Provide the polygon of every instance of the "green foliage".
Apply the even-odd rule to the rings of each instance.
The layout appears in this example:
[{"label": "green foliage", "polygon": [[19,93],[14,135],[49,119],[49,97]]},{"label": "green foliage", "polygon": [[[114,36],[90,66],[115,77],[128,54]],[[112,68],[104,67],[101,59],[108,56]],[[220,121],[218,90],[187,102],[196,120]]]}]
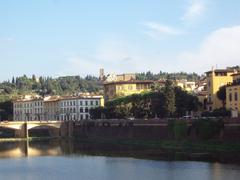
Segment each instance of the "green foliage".
[{"label": "green foliage", "polygon": [[12,118],[13,110],[13,106],[11,101],[9,99],[8,101],[0,102],[0,120],[11,120]]},{"label": "green foliage", "polygon": [[158,117],[160,118],[174,116],[179,116],[183,115],[188,111],[196,111],[198,108],[198,99],[192,95],[184,91],[180,88],[176,89],[171,85],[170,81],[166,86],[160,89],[156,89],[155,91],[145,92],[143,93],[120,97],[107,102],[104,109],[99,112],[97,109],[96,112],[100,113],[105,114],[105,118],[126,118],[130,117],[141,118],[153,118]]},{"label": "green foliage", "polygon": [[160,71],[159,73],[155,74],[153,74],[153,73],[149,71],[145,73],[138,73],[136,74],[136,78],[139,80],[151,80],[168,79],[173,79],[171,80],[178,79],[187,79],[189,81],[195,81],[199,79],[201,77],[198,74],[194,73],[187,73],[183,72],[175,73],[169,73]]},{"label": "green foliage", "polygon": [[166,80],[165,85],[164,89],[163,87],[163,92],[165,101],[164,102],[164,106],[166,114],[167,117],[172,116],[176,109],[175,104],[175,95],[174,88],[171,81],[170,80]]},{"label": "green foliage", "polygon": [[89,112],[91,119],[101,119],[102,117],[103,112],[104,114],[104,107],[95,107],[97,108],[93,108],[89,110]]},{"label": "green foliage", "polygon": [[177,140],[183,139],[187,137],[187,132],[188,128],[187,123],[186,121],[174,120],[169,120],[168,123],[168,130],[170,137],[171,137]]},{"label": "green foliage", "polygon": [[226,86],[221,86],[217,92],[217,97],[222,101],[223,105],[224,106],[225,106],[226,98]]},{"label": "green foliage", "polygon": [[176,107],[175,116],[180,117],[184,116],[185,115],[187,111],[197,111],[200,105],[200,104],[197,97],[192,95],[187,92],[183,90],[179,87],[175,87],[174,89],[175,95],[175,105]]},{"label": "green foliage", "polygon": [[224,126],[224,122],[221,120],[215,120],[205,119],[201,119],[199,120],[195,120],[197,121],[193,122],[193,127],[194,127],[196,131],[196,135],[201,138],[201,139],[206,140],[210,139],[219,134],[221,130],[222,130]]},{"label": "green foliage", "polygon": [[229,117],[231,116],[231,112],[224,107],[222,108],[216,109],[211,112],[207,111],[203,112],[202,115],[204,117]]},{"label": "green foliage", "polygon": [[7,81],[0,83],[0,94],[4,95],[13,94],[18,94],[37,93],[41,95],[45,95],[47,94],[52,95],[56,94],[61,95],[78,93],[79,92],[98,92],[102,90],[103,88],[100,81],[95,77],[91,76],[87,76],[84,78],[79,77],[81,76],[69,76],[56,78],[46,77],[41,77],[37,78],[34,74],[31,78],[29,78],[25,75],[24,75],[20,77],[13,77],[11,82]]}]

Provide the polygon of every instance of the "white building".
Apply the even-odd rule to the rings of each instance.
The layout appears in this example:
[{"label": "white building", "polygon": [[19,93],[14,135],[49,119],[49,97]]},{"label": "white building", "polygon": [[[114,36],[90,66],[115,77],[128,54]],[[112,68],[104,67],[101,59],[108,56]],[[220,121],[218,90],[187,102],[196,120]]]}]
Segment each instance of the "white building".
[{"label": "white building", "polygon": [[103,101],[103,96],[79,96],[75,97],[69,96],[71,97],[62,97],[59,102],[60,110],[60,120],[66,121],[73,120],[77,120],[90,119],[90,115],[89,112],[91,108],[100,107],[98,106],[103,106],[104,102]]},{"label": "white building", "polygon": [[21,121],[44,120],[60,120],[65,121],[90,119],[89,109],[105,105],[104,104],[103,97],[104,96],[79,95],[81,96],[67,96],[63,97],[57,96],[51,96],[43,98],[38,97],[34,97],[26,98],[19,100],[13,102],[13,106],[14,120],[17,121]]},{"label": "white building", "polygon": [[43,98],[39,97],[25,97],[24,99],[18,100],[13,102],[13,106],[14,120],[16,121],[21,120],[25,121],[38,120],[43,120],[43,102],[44,102]]}]

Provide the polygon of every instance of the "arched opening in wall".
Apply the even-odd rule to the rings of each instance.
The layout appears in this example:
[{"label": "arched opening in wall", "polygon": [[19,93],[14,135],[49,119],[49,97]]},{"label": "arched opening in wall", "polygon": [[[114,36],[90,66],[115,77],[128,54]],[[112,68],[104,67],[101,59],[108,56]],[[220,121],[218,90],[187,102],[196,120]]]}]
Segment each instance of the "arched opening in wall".
[{"label": "arched opening in wall", "polygon": [[59,129],[54,127],[46,126],[39,126],[32,128],[28,130],[28,136],[31,137],[58,137],[59,135]]},{"label": "arched opening in wall", "polygon": [[14,138],[15,136],[15,130],[10,128],[9,128],[0,127],[0,138]]}]

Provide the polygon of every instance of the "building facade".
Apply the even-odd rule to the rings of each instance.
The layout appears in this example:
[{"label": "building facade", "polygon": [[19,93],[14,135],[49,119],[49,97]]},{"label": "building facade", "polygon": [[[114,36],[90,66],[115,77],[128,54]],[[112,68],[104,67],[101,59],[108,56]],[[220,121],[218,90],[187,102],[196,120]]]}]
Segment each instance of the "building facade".
[{"label": "building facade", "polygon": [[26,121],[41,120],[45,120],[49,121],[54,120],[71,121],[78,120],[90,119],[89,109],[97,107],[104,106],[104,101],[103,96],[69,96],[67,97],[53,96],[42,98],[36,98],[24,99],[18,100],[13,102],[13,115],[15,121]]},{"label": "building facade", "polygon": [[232,75],[233,79],[233,82],[226,87],[226,108],[232,111],[232,116],[235,117],[239,117],[240,113],[240,73],[237,73]]},{"label": "building facade", "polygon": [[228,84],[232,82],[233,80],[232,74],[233,74],[236,72],[232,69],[214,69],[211,71],[206,72],[207,84],[207,110],[210,111],[223,107],[223,104],[221,100],[217,97],[217,93],[220,87]]},{"label": "building facade", "polygon": [[35,98],[29,97],[28,97],[21,100],[17,100],[13,102],[13,116],[15,121],[20,121],[18,120],[26,121],[39,120],[43,120],[44,118],[43,102],[44,102],[43,98],[39,97],[33,97]]},{"label": "building facade", "polygon": [[59,101],[59,112],[60,112],[59,116],[60,120],[64,121],[75,120],[79,120],[90,119],[90,115],[89,113],[90,109],[95,108],[100,106],[104,106],[104,103],[103,96],[80,96],[78,97],[61,97]]},{"label": "building facade", "polygon": [[188,81],[184,79],[182,80],[178,80],[174,83],[176,83],[176,86],[180,87],[184,90],[188,92],[193,92],[194,91],[196,87],[196,83],[192,81]]},{"label": "building facade", "polygon": [[[144,92],[150,91],[155,82],[155,81],[148,80],[144,81],[139,81],[135,80],[133,81],[124,81],[108,82],[104,83],[104,93],[105,99],[106,101],[111,100],[117,97],[130,95],[132,94],[136,94]],[[159,83],[164,83],[162,82],[156,82]]]}]

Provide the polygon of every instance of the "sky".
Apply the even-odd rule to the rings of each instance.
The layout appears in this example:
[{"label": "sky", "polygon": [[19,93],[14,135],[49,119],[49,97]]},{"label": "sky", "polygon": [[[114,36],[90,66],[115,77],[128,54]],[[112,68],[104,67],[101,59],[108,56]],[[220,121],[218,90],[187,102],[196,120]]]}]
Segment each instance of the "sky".
[{"label": "sky", "polygon": [[155,73],[160,71],[169,72],[195,72],[201,74],[213,68],[223,68],[240,64],[240,0],[130,0],[113,1],[109,0],[41,0],[37,1],[29,0],[0,0],[0,81],[10,79],[14,76],[20,76],[24,74],[31,76],[32,74],[56,77],[70,75],[77,75],[84,76],[88,74],[98,76],[100,68],[104,68],[106,74],[111,73],[118,73],[145,72],[149,70]]}]

